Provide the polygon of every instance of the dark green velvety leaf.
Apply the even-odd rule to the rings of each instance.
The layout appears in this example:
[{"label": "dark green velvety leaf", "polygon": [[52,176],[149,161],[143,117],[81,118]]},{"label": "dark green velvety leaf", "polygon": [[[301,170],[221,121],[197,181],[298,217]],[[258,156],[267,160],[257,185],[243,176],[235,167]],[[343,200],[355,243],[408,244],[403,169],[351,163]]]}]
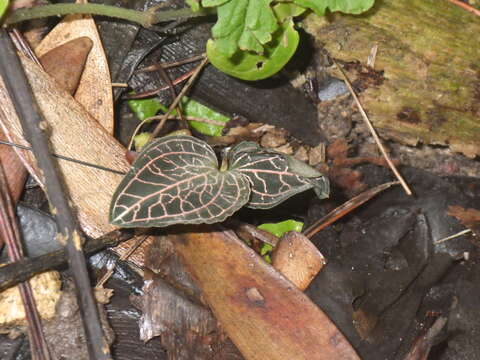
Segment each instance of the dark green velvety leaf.
[{"label": "dark green velvety leaf", "polygon": [[222,221],[239,209],[248,201],[250,192],[248,179],[239,173],[233,172],[222,172],[218,170],[218,162],[215,154],[208,144],[193,137],[178,135],[164,137],[154,141],[145,147],[132,165],[131,169],[124,178],[114,194],[110,210],[110,222],[121,227],[161,227],[179,223],[185,224],[212,223]]},{"label": "dark green velvety leaf", "polygon": [[[268,209],[273,207],[294,195],[309,189],[314,188],[317,194],[321,199],[329,196],[329,183],[327,178],[310,166],[307,172],[305,167],[299,168],[297,163],[292,170],[291,164],[296,164],[290,156],[272,151],[261,149],[256,143],[250,142],[242,142],[236,146],[230,151],[228,160],[230,172],[238,172],[245,175],[249,178],[251,186],[251,195],[250,200],[246,206],[251,208]],[[295,168],[302,170],[296,173]]]}]

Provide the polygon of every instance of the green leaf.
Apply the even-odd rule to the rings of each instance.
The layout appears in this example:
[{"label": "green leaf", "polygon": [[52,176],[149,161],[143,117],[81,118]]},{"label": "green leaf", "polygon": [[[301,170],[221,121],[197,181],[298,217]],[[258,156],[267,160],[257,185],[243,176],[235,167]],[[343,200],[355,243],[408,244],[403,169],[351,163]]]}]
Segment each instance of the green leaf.
[{"label": "green leaf", "polygon": [[278,237],[284,236],[283,235],[288,232],[291,231],[301,232],[303,228],[304,223],[299,221],[291,220],[286,220],[281,222],[275,223],[268,223],[262,224],[258,226],[259,229],[267,231],[272,234]]},{"label": "green leaf", "polygon": [[7,0],[0,0],[0,19],[6,11],[8,7],[9,3],[9,1]]},{"label": "green leaf", "polygon": [[200,10],[200,0],[186,0],[187,5],[189,5],[191,7],[192,11],[196,12]]},{"label": "green leaf", "polygon": [[219,50],[217,41],[209,40],[207,43],[207,55],[211,63],[221,71],[235,77],[245,80],[260,80],[272,76],[284,67],[296,51],[299,41],[299,34],[294,28],[293,21],[290,20],[283,23],[278,31],[273,34],[273,41],[265,46],[264,54],[260,55],[249,52],[238,52],[230,57],[225,55]]},{"label": "green leaf", "polygon": [[[227,123],[230,119],[230,118],[213,110],[206,106],[194,100],[184,96],[181,101],[183,107],[184,115],[193,117],[219,121]],[[152,116],[156,115],[158,111],[166,112],[168,109],[156,99],[141,99],[139,100],[129,100],[128,104],[130,108],[141,121]],[[221,136],[223,126],[214,125],[192,120],[188,122],[192,128],[202,134],[210,136]],[[176,116],[176,111],[174,110],[171,115]]]},{"label": "green leaf", "polygon": [[169,110],[165,106],[160,103],[157,99],[153,98],[151,99],[142,99],[130,100],[127,102],[129,107],[141,122],[142,121],[148,118],[156,115],[159,110],[165,111]]},{"label": "green leaf", "polygon": [[203,0],[202,3],[203,6],[206,7],[216,7],[221,5],[231,0]]},{"label": "green leaf", "polygon": [[[183,97],[182,100],[183,110],[185,115],[200,118],[220,121],[226,123],[230,120],[230,118],[213,110],[206,106],[194,100],[187,97]],[[221,136],[222,134],[223,126],[214,125],[192,120],[193,121],[189,121],[189,125],[194,129],[200,133],[210,136]]]},{"label": "green leaf", "polygon": [[284,20],[293,18],[302,14],[306,11],[306,9],[293,3],[289,2],[279,2],[274,5],[273,8],[275,15],[279,21],[279,22],[283,22]]},{"label": "green leaf", "polygon": [[375,0],[293,0],[296,4],[306,8],[313,10],[316,14],[321,16],[324,15],[327,8],[332,12],[338,11],[349,14],[359,14],[369,9],[373,6]]},{"label": "green leaf", "polygon": [[150,138],[151,134],[152,133],[147,132],[143,132],[139,134],[135,136],[134,135],[133,143],[134,141],[134,146],[137,151],[140,150],[146,145]]},{"label": "green leaf", "polygon": [[296,172],[294,167],[290,166],[294,162],[290,156],[280,153],[260,148],[255,142],[242,142],[231,149],[228,158],[229,169],[233,172],[238,172],[248,177],[251,185],[251,196],[249,201],[247,207],[259,209],[268,209],[275,206],[298,193],[314,188],[317,194],[321,199],[329,196],[329,183],[327,178],[313,168],[309,167],[308,178],[301,175],[307,171],[303,168],[301,173]]},{"label": "green leaf", "polygon": [[113,197],[109,215],[111,223],[122,227],[162,227],[178,223],[187,224],[210,223],[221,222],[240,208],[248,201],[250,193],[248,179],[237,173],[219,171],[216,155],[209,145],[202,141],[190,136],[167,136],[152,142],[143,149],[118,187]]},{"label": "green leaf", "polygon": [[251,51],[262,55],[264,51],[264,45],[272,40],[272,34],[278,29],[279,25],[270,5],[273,0],[230,0],[217,7],[217,14],[218,18],[217,22],[212,29],[212,36],[216,43],[216,47],[217,51],[227,57],[230,57],[240,49],[244,51]]}]

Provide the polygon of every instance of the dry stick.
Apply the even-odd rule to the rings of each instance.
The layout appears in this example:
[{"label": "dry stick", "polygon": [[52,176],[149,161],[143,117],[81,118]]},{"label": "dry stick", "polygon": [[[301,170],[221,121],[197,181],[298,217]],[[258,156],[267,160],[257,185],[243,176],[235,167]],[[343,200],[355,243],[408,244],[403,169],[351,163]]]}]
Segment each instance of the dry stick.
[{"label": "dry stick", "polygon": [[[140,129],[144,124],[153,120],[161,120],[154,130],[154,131],[150,136],[147,143],[151,141],[160,131],[168,119],[170,114],[177,105],[185,93],[186,93],[193,83],[193,82],[208,61],[209,60],[205,57],[201,64],[192,72],[189,72],[183,75],[184,76],[188,74],[189,79],[186,85],[182,89],[182,90],[172,103],[166,113],[162,115],[152,117],[145,119],[137,125],[132,135],[127,149],[131,151],[134,139],[134,138]],[[127,97],[127,99],[134,99],[141,98],[134,95],[135,96]],[[175,82],[182,77],[180,77],[173,82],[175,85]],[[156,89],[155,92],[163,89]],[[143,93],[138,95],[144,95]],[[164,88],[167,89],[168,87]]]},{"label": "dry stick", "polygon": [[162,64],[154,64],[135,71],[135,73],[150,72],[156,71],[157,69],[158,71],[161,66],[163,69],[169,69],[167,68],[175,67],[193,62],[202,60],[204,57],[204,55],[199,55],[189,58],[177,61],[164,63]]},{"label": "dry stick", "polygon": [[470,229],[466,229],[457,233],[441,239],[434,241],[434,244],[438,244],[454,239],[467,234],[472,233],[472,230]]},{"label": "dry stick", "polygon": [[386,183],[365,191],[351,199],[346,202],[340,206],[336,208],[323,217],[316,221],[306,229],[302,233],[308,238],[314,237],[314,235],[333,223],[364,203],[372,198],[379,193],[385,190],[394,185],[400,184],[397,181]]},{"label": "dry stick", "polygon": [[[21,260],[24,256],[22,248],[22,243],[17,221],[13,210],[14,206],[13,202],[10,196],[6,178],[2,167],[0,163],[0,233],[4,239],[8,247],[7,248],[10,260],[14,262]],[[20,295],[24,306],[26,319],[28,324],[28,332],[30,340],[30,346],[33,360],[49,360],[50,356],[46,340],[45,339],[39,314],[37,310],[35,301],[31,287],[28,282],[22,282],[19,286]]]},{"label": "dry stick", "polygon": [[[166,71],[162,66],[163,65],[159,64],[159,71],[162,77],[167,84],[173,100],[177,96],[175,88],[170,77]],[[179,102],[176,108],[178,114],[181,120],[182,124],[185,129],[188,129],[188,125],[186,121],[184,116],[181,102]]]},{"label": "dry stick", "polygon": [[[185,116],[186,120],[192,121],[196,121],[211,125],[222,126],[226,125],[224,124],[226,123],[216,120],[201,118],[190,116]],[[148,123],[149,122],[152,121],[161,120],[163,117],[163,115],[158,115],[156,116],[150,117],[146,119]],[[178,117],[174,116],[170,116],[169,115],[168,120],[182,120]]]},{"label": "dry stick", "polygon": [[34,151],[38,165],[44,176],[47,195],[54,213],[59,231],[58,238],[66,247],[70,265],[74,279],[78,301],[84,327],[90,358],[100,360],[111,359],[109,348],[105,340],[99,318],[98,310],[93,296],[82,247],[83,240],[81,236],[66,197],[63,185],[58,174],[56,165],[51,155],[45,131],[48,125],[38,112],[38,108],[22,66],[6,31],[3,28],[0,32],[0,71],[12,100],[22,125],[23,130]]},{"label": "dry stick", "polygon": [[470,5],[459,0],[448,0],[449,2],[462,8],[465,10],[470,12],[476,15],[476,16],[480,16],[480,10],[477,9]]},{"label": "dry stick", "polygon": [[167,111],[163,116],[163,117],[150,136],[149,141],[150,141],[158,135],[166,121],[167,121],[168,117],[178,104],[182,98],[190,88],[195,80],[209,60],[206,56],[203,61],[199,64],[190,78],[181,91],[172,103]]},{"label": "dry stick", "polygon": [[[119,261],[124,261],[130,257],[135,251],[149,236],[150,235],[146,235],[144,236],[138,237],[134,244],[129,247],[128,251],[123,254],[118,260]],[[108,270],[97,283],[95,286],[97,288],[101,288],[105,283],[111,277],[114,272],[115,267],[117,264],[117,262],[115,262],[112,267],[108,269]]]},{"label": "dry stick", "polygon": [[332,59],[336,66],[339,70],[343,77],[343,79],[356,103],[357,107],[358,107],[364,121],[371,133],[376,143],[389,166],[408,195],[413,195],[411,190],[396,167],[391,160],[384,147],[375,129],[370,121],[359,100],[349,80],[342,67],[340,67],[336,60],[332,58]]},{"label": "dry stick", "polygon": [[[124,97],[124,99],[130,100],[135,99],[140,99],[153,96],[156,95],[162,91],[166,90],[168,89],[168,85],[166,85],[159,88],[147,91],[142,93],[136,94],[131,94]],[[192,71],[188,71],[172,81],[173,84],[176,85],[184,81],[185,81],[193,75],[194,70]]]},{"label": "dry stick", "polygon": [[[0,292],[10,287],[14,286],[20,282],[25,281],[37,274],[49,270],[59,268],[65,265],[67,261],[67,257],[65,249],[55,251],[32,258],[23,258],[22,260],[0,267]],[[113,247],[132,238],[134,234],[133,230],[128,229],[121,230],[115,230],[96,239],[91,239],[87,241],[84,250],[86,254],[92,254],[101,250],[107,247]]]}]

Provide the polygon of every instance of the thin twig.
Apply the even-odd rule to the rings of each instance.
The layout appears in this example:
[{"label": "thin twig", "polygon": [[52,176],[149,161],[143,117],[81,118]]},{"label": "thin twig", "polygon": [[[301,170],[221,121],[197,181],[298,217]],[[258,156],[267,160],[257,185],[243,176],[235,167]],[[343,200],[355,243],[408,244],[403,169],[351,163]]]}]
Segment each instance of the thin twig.
[{"label": "thin twig", "polygon": [[47,195],[57,223],[58,233],[57,237],[66,248],[75,284],[78,302],[85,332],[90,357],[97,360],[111,359],[109,348],[105,340],[100,322],[97,305],[94,299],[82,247],[83,240],[72,213],[68,200],[65,195],[64,186],[57,172],[57,167],[51,155],[45,131],[45,121],[38,111],[39,107],[35,100],[20,61],[6,31],[3,28],[0,32],[0,71],[21,123],[24,132],[34,151],[37,163],[43,174]]},{"label": "thin twig", "polygon": [[[124,99],[128,100],[139,99],[150,97],[156,95],[162,91],[169,89],[168,85],[166,85],[159,88],[143,92],[143,93],[134,94],[130,94],[124,97]],[[193,75],[194,71],[194,69],[183,74],[177,78],[172,81],[173,85],[177,85],[184,81],[188,79]]]},{"label": "thin twig", "polygon": [[472,233],[472,230],[470,229],[466,229],[450,236],[434,241],[434,244],[438,244],[454,239],[466,234]]},{"label": "thin twig", "polygon": [[[21,282],[29,279],[37,274],[45,271],[59,268],[63,266],[67,263],[67,257],[65,249],[55,251],[32,258],[24,258],[17,262],[5,265],[0,267],[0,292]],[[132,238],[135,232],[130,229],[124,229],[122,230],[116,230],[106,234],[99,238],[95,239],[89,239],[84,246],[85,253],[89,255],[95,253],[108,247],[113,247]]]},{"label": "thin twig", "polygon": [[[182,89],[179,95],[174,100],[165,114],[148,118],[139,123],[135,129],[132,135],[128,146],[128,150],[131,150],[134,142],[135,137],[141,128],[144,124],[153,120],[160,120],[159,124],[155,128],[153,133],[151,134],[147,143],[151,141],[160,131],[170,116],[170,114],[174,109],[185,93],[186,93],[193,83],[193,82],[208,61],[209,60],[205,57],[201,64],[197,66],[197,68],[187,73],[176,79],[173,83],[188,74],[189,79],[186,85]],[[127,99],[137,99],[142,97],[146,97],[144,92],[144,94],[134,95],[128,96]],[[155,92],[160,90],[158,88]]]},{"label": "thin twig", "polygon": [[449,2],[462,8],[465,10],[470,12],[476,15],[476,16],[480,16],[480,10],[475,8],[472,6],[459,0],[448,0]]},{"label": "thin twig", "polygon": [[[124,261],[130,257],[135,251],[148,237],[148,235],[144,235],[146,236],[139,236],[133,245],[131,245],[127,251],[119,257],[118,261]],[[114,272],[115,267],[118,263],[116,261],[107,271],[97,283],[95,286],[97,288],[101,288],[105,283],[111,277]]]},{"label": "thin twig", "polygon": [[[173,100],[177,96],[176,92],[175,87],[170,77],[164,68],[163,68],[160,63],[159,70],[160,74],[164,80],[167,84],[169,88],[170,93]],[[183,114],[182,102],[179,102],[176,108],[177,113],[181,119],[182,125],[185,129],[188,129],[188,125]]]},{"label": "thin twig", "polygon": [[193,62],[202,60],[204,57],[204,55],[198,55],[190,58],[185,59],[177,61],[164,63],[162,64],[154,64],[135,71],[135,73],[150,72],[157,71],[161,66],[165,69],[172,68],[170,67],[175,67]]},{"label": "thin twig", "polygon": [[[0,235],[5,240],[10,260],[16,262],[23,259],[22,241],[14,211],[13,201],[10,197],[6,178],[2,167],[0,163]],[[30,340],[30,346],[33,360],[49,360],[50,356],[47,344],[44,335],[40,318],[29,282],[21,282],[19,286],[20,295],[24,306],[26,319],[28,324],[28,332]]]},{"label": "thin twig", "polygon": [[[125,175],[126,172],[118,170],[91,163],[81,160],[54,153],[50,153],[51,156],[56,158],[75,163],[85,166],[90,167],[101,170],[110,172],[121,175]],[[2,140],[0,140],[0,145],[5,145],[22,149],[23,150],[32,151],[31,147]]]},{"label": "thin twig", "polygon": [[332,59],[336,66],[339,70],[343,77],[343,79],[353,98],[361,114],[363,119],[374,139],[377,145],[389,166],[408,195],[412,195],[412,192],[408,185],[396,167],[391,160],[382,143],[375,129],[370,121],[353,88],[350,81],[344,71],[342,67],[338,64],[336,60],[332,58]]},{"label": "thin twig", "polygon": [[316,221],[306,229],[302,233],[308,238],[312,238],[314,235],[352,211],[372,198],[379,193],[391,187],[400,183],[397,181],[386,183],[365,191],[351,199],[346,202],[340,206],[336,208],[323,217]]},{"label": "thin twig", "polygon": [[10,36],[15,45],[18,50],[22,52],[30,59],[35,63],[41,68],[43,69],[43,66],[39,60],[35,53],[31,48],[29,44],[25,39],[18,29],[15,28],[10,31]]},{"label": "thin twig", "polygon": [[157,136],[163,127],[168,118],[170,114],[175,108],[192,85],[197,77],[198,77],[201,71],[208,62],[208,58],[206,56],[203,61],[199,64],[190,78],[181,91],[172,103],[167,111],[163,116],[163,117],[150,136],[149,142],[150,141]]},{"label": "thin twig", "polygon": [[[225,126],[226,123],[221,121],[203,118],[196,117],[192,116],[186,116],[185,119],[189,121],[195,121],[200,122],[211,125],[220,126]],[[156,116],[150,117],[146,119],[148,123],[149,122],[157,120],[161,120],[163,117],[163,115],[158,115]],[[182,120],[178,117],[174,116],[170,116],[169,115],[168,120]]]}]

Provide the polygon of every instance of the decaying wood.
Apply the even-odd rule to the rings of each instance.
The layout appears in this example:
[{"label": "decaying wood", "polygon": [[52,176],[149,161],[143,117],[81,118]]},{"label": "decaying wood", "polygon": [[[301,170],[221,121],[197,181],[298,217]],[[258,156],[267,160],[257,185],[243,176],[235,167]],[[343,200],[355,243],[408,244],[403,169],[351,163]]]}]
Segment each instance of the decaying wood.
[{"label": "decaying wood", "polygon": [[303,292],[326,263],[325,258],[310,240],[305,236],[300,233],[292,231],[287,233],[282,237],[273,251],[272,256],[272,265],[298,288]]},{"label": "decaying wood", "polygon": [[190,272],[202,289],[204,297],[228,335],[248,360],[321,359],[359,359],[353,348],[323,312],[289,281],[269,265],[251,249],[242,242],[230,231],[219,231],[207,226],[197,226],[177,234],[174,243],[175,249]]},{"label": "decaying wood", "polygon": [[92,42],[93,46],[90,52],[77,90],[75,94],[75,98],[79,103],[83,105],[90,115],[98,121],[109,133],[113,133],[114,120],[113,113],[113,99],[110,74],[108,64],[96,26],[94,21],[90,15],[73,15],[66,17],[46,36],[35,50],[36,54],[40,57],[49,51],[71,40],[81,37],[88,37]]},{"label": "decaying wood", "polygon": [[[373,10],[359,16],[342,15],[336,12],[327,22],[315,16],[308,17],[305,23],[305,30],[312,34],[319,47],[327,49],[333,57],[344,63],[350,79],[357,79],[353,83],[364,89],[358,97],[380,135],[408,145],[415,145],[419,143],[448,146],[452,150],[473,158],[480,154],[480,144],[478,140],[480,133],[480,94],[479,90],[480,72],[478,65],[480,58],[480,48],[472,45],[472,34],[480,33],[480,23],[477,17],[446,1],[426,0],[399,1],[393,0],[377,1]],[[373,46],[378,46],[374,70],[363,67]]]}]

